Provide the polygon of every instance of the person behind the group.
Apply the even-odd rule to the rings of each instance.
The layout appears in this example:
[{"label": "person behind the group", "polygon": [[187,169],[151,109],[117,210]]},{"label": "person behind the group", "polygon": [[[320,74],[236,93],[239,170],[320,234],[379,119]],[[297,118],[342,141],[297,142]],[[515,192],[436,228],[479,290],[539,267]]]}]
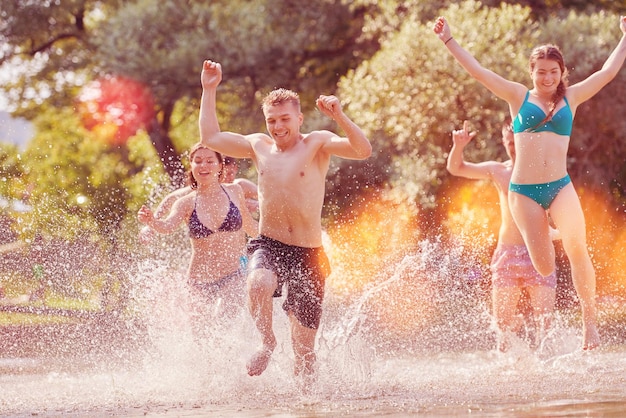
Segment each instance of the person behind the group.
[{"label": "person behind the group", "polygon": [[583,328],[583,349],[591,349],[601,344],[597,327],[596,288],[595,271],[587,249],[585,219],[578,196],[567,172],[567,153],[574,117],[578,106],[592,97],[616,76],[626,59],[626,16],[620,16],[620,26],[622,36],[617,46],[600,69],[585,79],[571,86],[567,86],[567,72],[562,54],[558,47],[552,44],[542,45],[533,50],[530,57],[530,70],[533,86],[531,90],[521,83],[510,81],[485,68],[468,52],[457,43],[445,18],[439,17],[434,25],[434,31],[453,56],[469,74],[496,95],[508,103],[515,137],[516,162],[514,166],[509,187],[509,204],[513,217],[521,232],[536,270],[545,277],[552,274],[556,268],[555,251],[549,232],[548,210],[561,236],[564,249],[570,262],[572,278],[581,305]]},{"label": "person behind the group", "polygon": [[[503,334],[498,343],[499,350],[506,350],[508,342],[507,333],[516,333],[520,330],[522,323],[516,311],[524,289],[528,292],[536,333],[534,337],[535,344],[541,339],[550,322],[554,309],[557,278],[555,272],[544,277],[535,270],[520,232],[515,223],[509,209],[508,200],[508,188],[515,161],[514,137],[510,118],[506,118],[502,127],[502,142],[509,159],[505,161],[487,161],[476,163],[465,161],[463,157],[464,149],[475,136],[476,132],[470,132],[467,120],[461,129],[452,131],[453,144],[447,159],[447,169],[452,175],[479,180],[489,180],[495,187],[498,193],[501,219],[496,248],[491,259],[492,301],[492,312],[499,329]],[[554,237],[558,236],[555,230]]]},{"label": "person behind the group", "polygon": [[348,137],[343,137],[326,130],[300,133],[303,120],[298,94],[286,89],[277,89],[268,94],[263,101],[262,107],[268,134],[260,133],[245,135],[229,132],[220,132],[216,111],[216,91],[222,76],[221,64],[207,60],[203,64],[201,79],[203,90],[200,112],[200,129],[202,142],[220,152],[240,158],[251,158],[257,168],[260,214],[260,236],[250,242],[249,249],[250,258],[248,276],[249,308],[262,339],[262,345],[247,363],[248,375],[259,375],[265,370],[277,343],[272,327],[272,296],[280,296],[283,285],[287,284],[287,296],[282,308],[287,312],[291,327],[291,338],[295,357],[294,374],[306,378],[313,376],[316,357],[314,349],[316,333],[320,323],[325,279],[329,273],[329,263],[322,246],[321,215],[325,190],[325,180],[331,156],[362,160],[371,156],[371,144],[360,128],[343,112],[340,102],[335,96],[319,96],[316,102],[318,109],[337,123]]},{"label": "person behind the group", "polygon": [[189,154],[190,164],[188,180],[191,191],[176,199],[167,215],[160,219],[145,205],[138,211],[138,220],[158,232],[168,234],[178,229],[183,223],[187,224],[192,249],[192,253],[187,272],[187,279],[193,294],[205,300],[221,300],[231,306],[242,305],[244,296],[244,278],[240,260],[245,251],[247,241],[246,234],[255,237],[258,233],[258,225],[247,209],[243,191],[239,185],[220,183],[223,166],[222,155],[197,142],[191,149]]},{"label": "person behind the group", "polygon": [[243,190],[247,206],[252,215],[258,217],[258,189],[255,183],[245,178],[237,177],[239,166],[238,160],[229,156],[224,156],[224,163],[223,182],[228,183],[234,183],[239,185]]}]

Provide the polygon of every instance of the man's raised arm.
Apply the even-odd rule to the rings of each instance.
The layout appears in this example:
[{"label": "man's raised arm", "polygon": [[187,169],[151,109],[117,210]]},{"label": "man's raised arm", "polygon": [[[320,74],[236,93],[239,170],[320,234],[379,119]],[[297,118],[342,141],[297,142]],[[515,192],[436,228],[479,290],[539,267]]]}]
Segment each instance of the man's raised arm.
[{"label": "man's raised arm", "polygon": [[221,64],[206,59],[203,63],[201,78],[203,90],[200,107],[199,120],[199,126],[201,142],[210,148],[222,154],[237,158],[251,158],[252,154],[252,150],[249,142],[244,135],[228,132],[221,132],[217,116],[217,108],[216,104],[217,88],[222,79],[222,73]]},{"label": "man's raised arm", "polygon": [[209,145],[213,137],[220,132],[219,122],[217,117],[216,100],[217,87],[221,81],[222,77],[221,64],[206,60],[203,63],[203,67],[201,75],[201,80],[203,91],[201,101],[199,119],[200,136],[202,143]]},{"label": "man's raised arm", "polygon": [[372,153],[372,147],[370,141],[359,127],[345,114],[339,101],[336,96],[326,96],[320,95],[316,102],[318,108],[321,112],[335,121],[346,134],[349,148],[345,147],[342,142],[335,142],[325,148],[337,156],[345,158],[362,160],[370,157]]}]

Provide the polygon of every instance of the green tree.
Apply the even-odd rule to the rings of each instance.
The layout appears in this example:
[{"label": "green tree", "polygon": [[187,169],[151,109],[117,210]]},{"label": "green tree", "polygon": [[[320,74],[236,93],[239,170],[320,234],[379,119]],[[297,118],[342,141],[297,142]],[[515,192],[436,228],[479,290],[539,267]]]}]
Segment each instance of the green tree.
[{"label": "green tree", "polygon": [[[477,140],[466,150],[466,157],[475,161],[504,158],[504,151],[499,141],[501,123],[508,110],[507,105],[466,74],[432,32],[432,22],[424,23],[408,19],[398,33],[388,39],[377,54],[350,73],[340,82],[340,91],[357,123],[375,134],[372,138],[378,152],[373,162],[383,164],[376,172],[390,171],[388,186],[417,201],[422,209],[435,209],[442,184],[448,177],[445,168],[445,160],[451,144],[450,131],[468,119],[479,134]],[[530,85],[528,73],[528,57],[533,47],[548,40],[562,47],[571,71],[571,82],[579,80],[601,66],[617,43],[620,34],[617,15],[607,13],[585,14],[570,12],[564,20],[533,21],[530,8],[504,4],[497,8],[489,8],[476,1],[467,1],[450,7],[440,13],[450,21],[455,38],[486,67],[508,78]],[[572,176],[577,183],[600,187],[616,177],[626,156],[623,151],[624,120],[623,116],[624,76],[623,70],[619,78],[578,111],[570,150]],[[612,150],[610,156],[600,151],[592,158],[585,151],[598,146]],[[576,36],[572,38],[572,28],[576,28]]]},{"label": "green tree", "polygon": [[154,100],[155,115],[146,125],[146,129],[168,173],[174,182],[180,182],[181,167],[180,160],[181,147],[170,137],[173,112],[180,100],[196,110],[200,93],[199,74],[203,58],[213,58],[223,62],[226,72],[221,115],[233,129],[256,130],[263,126],[258,107],[259,96],[278,85],[303,91],[304,110],[312,110],[316,94],[334,91],[337,79],[360,60],[356,43],[362,28],[359,11],[351,11],[338,1],[311,2],[303,0],[267,1],[233,1],[139,0],[130,2],[85,0],[61,2],[19,2],[0,0],[0,9],[4,24],[0,26],[0,38],[8,45],[0,54],[0,63],[28,67],[14,81],[3,86],[16,106],[16,113],[33,120],[40,103],[44,100],[58,108],[74,105],[83,87],[91,81],[114,75],[134,80],[148,87]]},{"label": "green tree", "polygon": [[17,185],[23,177],[24,171],[24,166],[22,160],[21,155],[17,146],[12,144],[0,142],[0,197],[5,197],[9,198],[14,197],[19,197],[16,189],[20,189]]},{"label": "green tree", "polygon": [[[615,79],[595,96],[578,108],[568,154],[569,160],[568,168],[572,177],[576,179],[578,184],[596,190],[608,192],[611,184],[616,195],[621,196],[622,201],[626,196],[626,178],[623,173],[626,156],[626,119],[623,115],[626,108],[626,68],[623,68]],[[585,78],[600,68],[616,45],[620,36],[618,14],[600,12],[588,15],[570,11],[562,20],[547,20],[542,24],[543,29],[538,40],[542,43],[550,42],[559,45],[563,51],[569,71],[570,85]],[[574,35],[571,28],[576,28]]]},{"label": "green tree", "polygon": [[[618,12],[623,11],[626,6],[626,1],[622,0],[530,0],[510,0],[505,3],[513,4],[517,4],[522,6],[531,8],[535,17],[543,19],[552,16],[556,16],[564,12],[568,12],[573,10],[594,13],[592,12],[607,11]],[[486,5],[497,6],[501,3],[496,0],[483,1]]]},{"label": "green tree", "polygon": [[[392,155],[393,162],[390,166],[390,186],[403,188],[411,199],[416,199],[423,207],[433,207],[439,186],[445,177],[445,159],[451,144],[450,130],[465,119],[473,121],[474,129],[485,133],[497,133],[507,105],[500,101],[467,75],[446,51],[432,31],[432,24],[423,24],[415,20],[408,20],[397,34],[384,43],[380,51],[341,81],[340,90],[357,122],[370,132],[379,132],[380,136],[373,139],[377,146],[378,155]],[[464,32],[455,29],[454,34],[461,44],[466,46],[487,66],[497,72],[522,80],[527,72],[524,57],[516,52],[520,49],[526,49],[535,42],[535,27],[529,19],[530,10],[515,6],[504,6],[500,9],[483,8],[477,1],[452,6],[444,13],[454,28],[463,28]],[[468,154],[469,158],[476,156],[495,158],[500,154],[495,142],[486,134],[480,136]],[[484,31],[482,27],[490,27],[491,31]]]},{"label": "green tree", "polygon": [[[56,2],[17,2],[0,0],[0,38],[6,43],[0,54],[0,64],[6,70],[19,69],[9,81],[1,86],[10,98],[14,113],[35,122],[39,132],[27,151],[35,209],[20,231],[26,239],[37,231],[70,238],[85,230],[111,237],[125,220],[135,221],[134,214],[139,205],[162,194],[162,170],[149,169],[156,164],[148,150],[133,147],[136,142],[131,131],[129,143],[106,144],[100,140],[121,118],[107,125],[95,112],[112,108],[119,113],[136,112],[137,100],[129,106],[119,103],[137,83],[148,88],[154,113],[144,128],[174,186],[180,184],[183,167],[181,156],[197,138],[197,112],[200,93],[199,74],[203,58],[219,59],[226,68],[220,103],[220,117],[225,128],[246,132],[264,130],[259,98],[272,88],[281,86],[300,91],[304,110],[311,115],[307,123],[319,127],[328,122],[314,111],[314,101],[317,94],[334,92],[338,78],[361,60],[366,46],[358,45],[363,17],[360,9],[350,9],[337,1],[226,1],[139,0],[130,2],[83,0]],[[89,99],[87,91],[98,88],[101,93]],[[106,87],[115,91],[101,92]]]},{"label": "green tree", "polygon": [[7,243],[16,240],[16,235],[14,229],[13,208],[12,206],[15,201],[23,198],[23,182],[25,169],[22,160],[18,147],[12,144],[0,143],[0,244]]},{"label": "green tree", "polygon": [[69,109],[51,109],[43,107],[35,121],[37,133],[23,153],[24,176],[23,181],[29,197],[28,203],[34,208],[31,212],[22,215],[19,233],[28,240],[39,234],[71,241],[77,237],[86,234],[106,238],[110,242],[114,241],[123,221],[135,207],[131,203],[135,196],[146,195],[145,185],[135,183],[138,179],[159,178],[164,172],[144,173],[143,168],[159,160],[145,136],[136,136],[124,147],[112,147],[100,138],[82,127],[80,119]]}]

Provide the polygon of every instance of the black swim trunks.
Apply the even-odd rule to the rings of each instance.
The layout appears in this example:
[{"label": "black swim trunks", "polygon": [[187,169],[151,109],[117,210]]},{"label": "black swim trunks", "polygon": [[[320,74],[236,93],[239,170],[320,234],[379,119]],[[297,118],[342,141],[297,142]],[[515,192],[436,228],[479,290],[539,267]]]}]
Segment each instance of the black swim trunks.
[{"label": "black swim trunks", "polygon": [[318,329],[321,319],[325,280],[330,273],[330,263],[322,247],[311,248],[288,245],[276,240],[260,235],[249,242],[247,247],[249,256],[248,271],[261,268],[270,270],[275,273],[278,279],[278,285],[273,297],[281,297],[283,285],[287,283],[287,298],[283,305],[283,309],[288,312],[292,312],[301,324],[309,328]]}]

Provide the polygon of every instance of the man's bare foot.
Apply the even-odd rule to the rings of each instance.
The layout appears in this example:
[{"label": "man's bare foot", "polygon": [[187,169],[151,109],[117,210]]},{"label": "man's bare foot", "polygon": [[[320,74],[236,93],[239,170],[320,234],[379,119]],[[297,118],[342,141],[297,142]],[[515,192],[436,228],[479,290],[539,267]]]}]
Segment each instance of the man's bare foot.
[{"label": "man's bare foot", "polygon": [[264,372],[268,365],[270,359],[274,349],[267,346],[263,346],[263,348],[255,353],[250,359],[247,363],[246,367],[250,376],[259,376]]},{"label": "man's bare foot", "polygon": [[508,352],[511,347],[510,335],[510,331],[506,331],[499,332],[496,338],[496,349],[502,353]]},{"label": "man's bare foot", "polygon": [[600,337],[596,326],[595,325],[591,326],[583,326],[583,350],[591,350],[596,348],[600,346]]},{"label": "man's bare foot", "polygon": [[307,395],[312,394],[313,390],[315,384],[317,379],[317,375],[313,373],[314,374],[307,374],[303,373],[303,374],[295,376],[297,386],[302,394]]}]

